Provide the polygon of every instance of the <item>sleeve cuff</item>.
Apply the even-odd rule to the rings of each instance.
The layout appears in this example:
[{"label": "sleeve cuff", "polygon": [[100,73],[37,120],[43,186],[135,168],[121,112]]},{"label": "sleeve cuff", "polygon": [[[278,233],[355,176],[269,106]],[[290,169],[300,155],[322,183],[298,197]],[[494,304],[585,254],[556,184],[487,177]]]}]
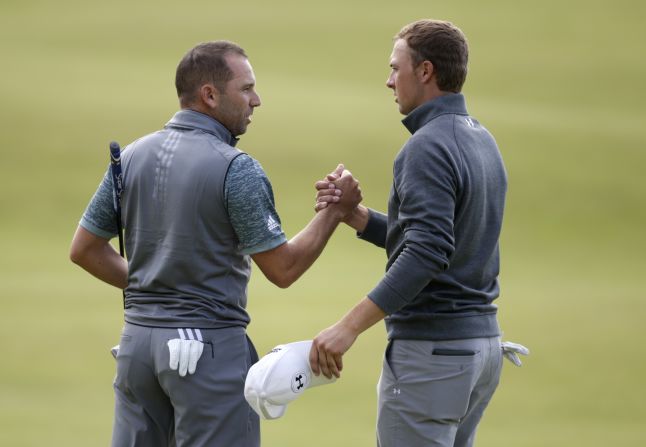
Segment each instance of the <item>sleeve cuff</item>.
[{"label": "sleeve cuff", "polygon": [[387,284],[385,280],[383,280],[368,294],[368,298],[372,300],[378,307],[388,315],[394,313],[409,303],[402,297],[391,287]]},{"label": "sleeve cuff", "polygon": [[109,240],[116,236],[117,234],[102,229],[98,227],[84,217],[83,216],[79,224],[81,227],[99,237],[104,238]]},{"label": "sleeve cuff", "polygon": [[377,212],[368,208],[369,216],[368,222],[363,232],[357,232],[357,237],[361,239],[372,243],[384,249],[387,229],[387,217],[385,214]]},{"label": "sleeve cuff", "polygon": [[271,250],[287,242],[287,239],[284,233],[283,233],[267,241],[260,244],[249,247],[244,248],[239,251],[244,255],[251,255]]}]

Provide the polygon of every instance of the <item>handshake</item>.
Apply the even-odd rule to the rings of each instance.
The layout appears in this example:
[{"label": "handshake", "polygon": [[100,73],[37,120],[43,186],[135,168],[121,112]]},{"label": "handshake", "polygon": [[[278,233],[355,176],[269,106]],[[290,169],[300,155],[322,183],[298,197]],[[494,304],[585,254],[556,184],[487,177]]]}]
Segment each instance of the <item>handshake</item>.
[{"label": "handshake", "polygon": [[315,187],[317,190],[315,209],[316,213],[329,207],[329,212],[333,212],[344,222],[349,223],[353,215],[357,210],[359,204],[362,200],[362,196],[358,181],[353,177],[351,172],[346,169],[343,164],[339,164],[335,170],[329,174],[322,180],[316,182]]}]

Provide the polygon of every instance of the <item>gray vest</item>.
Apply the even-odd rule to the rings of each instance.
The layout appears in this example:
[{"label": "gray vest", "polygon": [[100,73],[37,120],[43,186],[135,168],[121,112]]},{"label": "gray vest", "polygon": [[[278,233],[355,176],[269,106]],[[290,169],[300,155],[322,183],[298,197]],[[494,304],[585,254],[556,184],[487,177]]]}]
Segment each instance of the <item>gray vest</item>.
[{"label": "gray vest", "polygon": [[122,204],[126,251],[129,265],[125,318],[127,322],[145,326],[214,328],[248,324],[249,316],[245,309],[251,260],[237,251],[238,240],[229,220],[224,193],[224,182],[230,163],[242,152],[234,148],[236,141],[220,123],[208,116],[191,110],[183,110],[176,113],[164,129],[135,141],[123,153],[124,192]]}]

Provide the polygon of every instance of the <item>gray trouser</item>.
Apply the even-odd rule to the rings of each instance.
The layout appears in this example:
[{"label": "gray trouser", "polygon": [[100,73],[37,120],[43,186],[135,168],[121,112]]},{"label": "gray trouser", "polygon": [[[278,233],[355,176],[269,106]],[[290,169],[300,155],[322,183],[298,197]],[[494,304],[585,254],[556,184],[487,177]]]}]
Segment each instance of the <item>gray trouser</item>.
[{"label": "gray trouser", "polygon": [[393,340],[389,342],[384,357],[382,371],[378,386],[377,442],[378,447],[420,447],[424,446],[469,447],[473,445],[477,426],[499,382],[502,363],[502,353],[499,337],[442,341],[410,340]]},{"label": "gray trouser", "polygon": [[178,337],[178,329],[145,327],[126,324],[122,333],[117,360],[117,373],[114,384],[115,398],[115,417],[112,441],[112,447],[186,447],[224,447],[228,446],[255,447],[260,446],[259,419],[244,399],[244,384],[248,369],[259,358],[243,327],[234,327],[201,331],[205,345],[195,373],[180,377],[177,370],[170,370],[167,341]]}]

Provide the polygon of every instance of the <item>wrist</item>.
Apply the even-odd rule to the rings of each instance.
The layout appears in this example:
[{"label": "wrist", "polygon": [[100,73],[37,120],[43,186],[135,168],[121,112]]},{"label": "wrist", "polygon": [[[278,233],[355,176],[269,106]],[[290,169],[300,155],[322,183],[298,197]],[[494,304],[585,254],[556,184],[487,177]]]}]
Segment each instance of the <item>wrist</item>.
[{"label": "wrist", "polygon": [[345,217],[343,212],[340,207],[333,205],[328,205],[327,207],[317,213],[324,215],[328,219],[332,220],[337,224],[343,221],[344,217]]},{"label": "wrist", "polygon": [[347,215],[343,218],[343,222],[359,232],[363,232],[365,229],[369,220],[369,213],[368,208],[362,205],[358,205]]},{"label": "wrist", "polygon": [[356,337],[379,321],[384,319],[386,315],[383,310],[379,307],[367,296],[366,296],[337,323],[346,331]]},{"label": "wrist", "polygon": [[338,322],[338,326],[340,326],[341,330],[351,337],[356,338],[361,334],[361,330],[357,321],[353,319],[350,315],[346,315],[346,317],[342,319]]}]

